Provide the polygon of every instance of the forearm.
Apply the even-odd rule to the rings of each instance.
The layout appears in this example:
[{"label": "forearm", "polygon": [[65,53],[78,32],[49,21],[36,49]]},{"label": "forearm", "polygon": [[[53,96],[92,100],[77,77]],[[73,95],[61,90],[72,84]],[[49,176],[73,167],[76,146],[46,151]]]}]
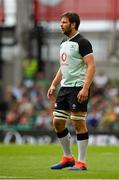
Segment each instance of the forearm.
[{"label": "forearm", "polygon": [[59,69],[54,79],[55,80],[53,80],[51,85],[55,86],[56,87],[60,82],[62,78],[62,76],[60,68]]},{"label": "forearm", "polygon": [[85,89],[89,89],[90,86],[93,80],[95,72],[96,67],[95,64],[92,64],[88,66],[85,78],[85,81],[83,87]]}]

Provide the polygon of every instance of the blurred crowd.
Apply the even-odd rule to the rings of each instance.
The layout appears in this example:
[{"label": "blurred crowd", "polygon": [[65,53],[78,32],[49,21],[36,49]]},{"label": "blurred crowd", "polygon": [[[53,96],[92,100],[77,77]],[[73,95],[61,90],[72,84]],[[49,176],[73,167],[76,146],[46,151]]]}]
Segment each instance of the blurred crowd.
[{"label": "blurred crowd", "polygon": [[[5,87],[3,93],[1,94],[0,109],[0,130],[7,129],[5,128],[10,128],[18,130],[37,130],[41,131],[48,130],[53,130],[52,123],[52,116],[53,104],[47,98],[47,91],[49,87],[50,83],[45,76],[44,72],[40,72],[35,75],[34,79],[30,77],[24,78],[22,82],[17,84],[13,86],[9,86]],[[91,95],[88,108],[87,124],[90,131],[109,132],[115,132],[119,130],[119,91],[117,83],[114,83],[114,81],[110,81],[108,77],[101,71],[95,78],[91,88]],[[72,130],[71,122],[69,120],[68,125],[71,130]]]},{"label": "blurred crowd", "polygon": [[119,81],[117,80],[110,80],[102,71],[97,75],[95,76],[92,89],[91,98],[89,104],[89,112],[88,114],[87,121],[89,128],[93,130],[93,131],[106,132],[118,132],[119,128],[119,87],[118,89]]}]

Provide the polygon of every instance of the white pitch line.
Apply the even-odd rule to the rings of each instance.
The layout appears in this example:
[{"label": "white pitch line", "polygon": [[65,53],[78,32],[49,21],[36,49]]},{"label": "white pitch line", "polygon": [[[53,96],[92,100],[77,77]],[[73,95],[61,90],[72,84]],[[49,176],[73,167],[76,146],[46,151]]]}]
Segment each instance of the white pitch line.
[{"label": "white pitch line", "polygon": [[36,180],[32,177],[22,177],[10,176],[0,176],[0,179],[4,179],[2,180],[9,179],[13,179],[11,180],[16,179],[18,180],[19,178],[21,180],[22,179],[26,180],[24,179],[28,180],[26,179],[32,179]]},{"label": "white pitch line", "polygon": [[[15,180],[13,179],[20,180],[29,180],[27,179],[39,180],[39,178],[27,177],[22,177],[8,176],[0,176],[0,180],[2,179],[3,180],[9,180],[10,179]],[[85,180],[105,180],[103,179],[82,179]],[[67,180],[65,179],[51,179],[54,180]],[[80,179],[66,179],[69,180],[82,180]],[[104,179],[107,180],[119,180],[119,179]],[[43,180],[43,179],[40,178],[40,180]],[[45,180],[49,180],[50,179],[45,179]]]}]

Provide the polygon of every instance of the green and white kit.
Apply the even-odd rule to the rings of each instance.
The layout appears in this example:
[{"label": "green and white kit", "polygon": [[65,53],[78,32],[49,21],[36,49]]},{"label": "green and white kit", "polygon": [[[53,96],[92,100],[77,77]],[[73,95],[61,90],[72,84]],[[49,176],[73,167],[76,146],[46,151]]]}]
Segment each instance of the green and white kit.
[{"label": "green and white kit", "polygon": [[92,53],[93,53],[92,46],[90,42],[81,35],[80,35],[78,31],[72,38],[62,41],[61,45],[60,46],[60,60],[61,70],[62,74],[61,87],[82,87],[84,83],[86,71],[87,69],[86,63],[85,65],[83,58],[84,57]]}]

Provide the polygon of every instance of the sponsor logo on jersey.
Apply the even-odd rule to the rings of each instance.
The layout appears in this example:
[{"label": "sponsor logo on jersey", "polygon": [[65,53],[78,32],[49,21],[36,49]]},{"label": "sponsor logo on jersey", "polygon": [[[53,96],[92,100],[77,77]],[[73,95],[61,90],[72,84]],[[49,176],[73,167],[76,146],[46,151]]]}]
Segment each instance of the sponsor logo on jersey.
[{"label": "sponsor logo on jersey", "polygon": [[65,62],[67,58],[67,55],[64,51],[61,56],[62,61]]}]

